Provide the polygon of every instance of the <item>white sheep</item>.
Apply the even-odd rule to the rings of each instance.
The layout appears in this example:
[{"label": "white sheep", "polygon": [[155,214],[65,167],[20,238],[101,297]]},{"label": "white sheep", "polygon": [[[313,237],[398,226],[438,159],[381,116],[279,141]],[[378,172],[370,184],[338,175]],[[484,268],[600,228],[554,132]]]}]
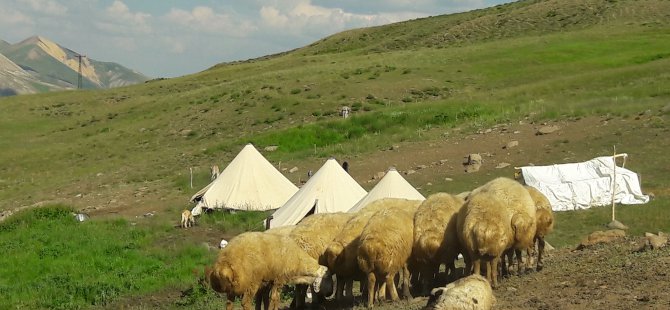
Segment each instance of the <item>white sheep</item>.
[{"label": "white sheep", "polygon": [[424,309],[429,310],[461,310],[465,309],[476,310],[491,310],[496,301],[496,299],[489,283],[486,279],[479,275],[471,275],[451,283],[444,287],[434,289],[431,293],[431,297],[427,305]]},{"label": "white sheep", "polygon": [[206,275],[209,283],[214,290],[227,295],[226,309],[231,310],[236,297],[242,297],[242,305],[245,310],[251,310],[252,300],[262,287],[270,283],[281,286],[287,284],[312,284],[315,291],[320,291],[322,281],[328,274],[327,267],[319,265],[316,259],[312,258],[293,242],[290,238],[258,232],[247,232],[234,237],[225,248],[220,250],[219,255],[213,269],[209,270]]},{"label": "white sheep", "polygon": [[397,273],[402,272],[403,284],[403,295],[408,298],[412,298],[409,291],[409,271],[407,265],[412,250],[413,236],[413,219],[417,208],[393,208],[380,211],[372,216],[361,233],[357,256],[358,267],[367,275],[367,289],[368,295],[367,306],[372,307],[377,292],[377,298],[381,300],[385,295],[384,286],[390,290],[391,299],[395,301],[399,299],[394,282],[394,278]]},{"label": "white sheep", "polygon": [[381,210],[396,208],[416,209],[422,201],[393,198],[385,198],[371,202],[360,210],[354,213],[352,218],[344,225],[341,231],[329,245],[325,252],[326,263],[330,271],[337,276],[337,280],[336,299],[341,300],[345,294],[345,287],[346,287],[346,297],[353,297],[352,286],[354,279],[361,279],[363,275],[358,266],[357,259],[357,252],[359,241],[359,236],[372,215]]},{"label": "white sheep", "polygon": [[419,268],[422,282],[422,294],[428,294],[429,285],[434,283],[437,274],[442,263],[446,263],[448,275],[455,276],[455,268],[454,261],[461,251],[457,233],[457,215],[464,203],[464,199],[445,193],[437,193],[428,197],[418,208],[414,217],[414,238],[412,254],[412,260],[414,265]]},{"label": "white sheep", "polygon": [[487,277],[493,286],[497,286],[497,267],[503,253],[508,249],[526,249],[533,244],[536,230],[535,215],[535,206],[527,190],[520,184],[512,179],[504,178],[497,178],[472,191],[458,217],[458,227],[459,239],[466,252],[466,268],[469,268],[471,263],[475,274],[479,274],[481,263],[487,264]]}]

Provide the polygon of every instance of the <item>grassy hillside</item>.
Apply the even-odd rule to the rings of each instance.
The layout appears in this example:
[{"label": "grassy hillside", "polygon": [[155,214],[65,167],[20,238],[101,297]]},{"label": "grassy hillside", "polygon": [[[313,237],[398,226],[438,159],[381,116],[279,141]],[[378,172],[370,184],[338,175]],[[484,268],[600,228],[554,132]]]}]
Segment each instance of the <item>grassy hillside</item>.
[{"label": "grassy hillside", "polygon": [[[322,55],[306,55],[296,52],[264,60],[218,66],[199,74],[106,91],[65,92],[0,100],[0,146],[3,150],[0,161],[16,163],[2,167],[0,209],[58,198],[69,198],[81,192],[113,192],[147,184],[175,194],[175,178],[191,167],[200,167],[229,160],[245,142],[254,141],[260,146],[280,144],[279,152],[269,155],[275,161],[305,158],[317,146],[317,156],[325,156],[342,151],[364,153],[390,141],[406,141],[426,138],[422,132],[466,122],[474,124],[508,121],[533,112],[549,118],[610,113],[624,115],[662,107],[669,97],[670,29],[666,26],[632,24],[624,27],[594,26],[586,29],[542,35],[527,35],[446,48],[417,47],[413,49],[371,54],[352,52]],[[337,112],[342,105],[352,106],[354,117],[346,122],[339,119]]]}]

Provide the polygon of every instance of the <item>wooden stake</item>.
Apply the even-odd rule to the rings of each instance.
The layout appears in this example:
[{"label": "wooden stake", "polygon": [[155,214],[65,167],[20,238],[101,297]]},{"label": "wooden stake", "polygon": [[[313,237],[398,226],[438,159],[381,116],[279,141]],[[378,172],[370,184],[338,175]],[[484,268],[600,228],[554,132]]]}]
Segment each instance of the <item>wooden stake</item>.
[{"label": "wooden stake", "polygon": [[612,221],[616,220],[615,208],[614,197],[616,194],[616,144],[614,147],[614,155],[612,155],[612,162],[614,163],[614,167],[612,167]]},{"label": "wooden stake", "polygon": [[192,190],[193,186],[193,171],[192,167],[189,168],[190,172],[190,187]]}]

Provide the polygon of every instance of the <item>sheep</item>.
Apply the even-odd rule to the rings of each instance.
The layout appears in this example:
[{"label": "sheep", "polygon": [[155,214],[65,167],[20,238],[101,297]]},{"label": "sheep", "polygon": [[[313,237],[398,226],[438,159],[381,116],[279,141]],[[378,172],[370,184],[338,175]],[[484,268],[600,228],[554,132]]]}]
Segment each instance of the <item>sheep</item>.
[{"label": "sheep", "polygon": [[353,279],[362,276],[360,269],[358,268],[357,259],[358,238],[372,215],[381,210],[393,208],[405,208],[414,209],[422,202],[417,200],[411,200],[395,198],[385,198],[371,202],[360,210],[353,214],[353,216],[344,226],[341,231],[328,246],[324,254],[326,261],[326,265],[337,277],[336,299],[341,300],[345,294],[344,291],[346,285],[346,297],[353,297],[352,287]]},{"label": "sheep", "polygon": [[182,228],[186,228],[191,227],[193,226],[195,222],[194,217],[190,210],[185,209],[185,210],[182,211],[181,216],[181,224],[180,224]]},{"label": "sheep", "polygon": [[[322,265],[327,265],[324,254],[327,247],[331,242],[340,232],[345,224],[354,214],[339,212],[337,213],[320,213],[309,216],[300,221],[288,235],[299,247]],[[295,307],[300,308],[304,306],[307,287],[303,285],[297,285],[294,299]],[[327,296],[328,294],[322,294]]]},{"label": "sheep", "polygon": [[[247,232],[237,236],[230,241],[227,247],[221,250],[213,269],[208,271],[206,275],[211,287],[216,291],[227,294],[226,310],[232,310],[235,297],[241,297],[243,310],[251,310],[252,300],[263,286],[271,283],[275,285],[294,284],[312,284],[314,290],[318,292],[321,287],[321,282],[328,274],[327,267],[319,265],[317,260],[311,257],[288,237],[258,232]],[[271,299],[278,298],[274,295]],[[257,308],[261,307],[257,303]]]},{"label": "sheep", "polygon": [[427,295],[429,287],[439,270],[441,263],[445,263],[451,276],[455,276],[455,267],[454,262],[460,252],[460,244],[458,240],[456,222],[458,212],[465,202],[462,198],[445,193],[437,193],[430,196],[419,206],[414,218],[414,237],[412,253],[412,260],[420,269],[422,284],[422,294]]},{"label": "sheep", "polygon": [[[530,247],[526,249],[527,257],[526,267],[528,268],[531,264],[532,254],[535,249],[535,245],[537,242],[537,254],[536,271],[541,271],[543,268],[542,256],[544,251],[545,244],[544,237],[553,231],[554,221],[552,207],[547,197],[534,187],[525,185],[525,187],[534,203],[536,211],[535,219],[536,221],[536,231],[533,243]],[[507,257],[511,263],[513,254],[516,254],[518,262],[521,260],[521,250],[515,250],[514,253],[508,253]]]},{"label": "sheep", "polygon": [[507,178],[497,178],[471,192],[465,205],[458,214],[457,228],[461,244],[466,250],[466,267],[468,271],[471,265],[474,274],[479,274],[481,263],[485,263],[487,267],[487,276],[492,286],[497,287],[497,267],[503,253],[508,249],[525,249],[533,244],[536,229],[535,216],[535,206],[528,192],[522,185],[515,181]]},{"label": "sheep", "polygon": [[[413,235],[413,220],[417,207],[408,208],[393,208],[380,211],[374,214],[363,229],[359,238],[359,246],[357,252],[357,262],[360,269],[367,277],[367,307],[372,307],[376,290],[378,299],[385,297],[384,286],[389,288],[392,301],[397,301],[399,297],[395,287],[394,278],[397,273],[402,272],[403,280],[403,295],[408,298],[412,298],[409,291],[409,272],[407,263],[412,251]],[[381,283],[377,283],[378,277]]]},{"label": "sheep", "polygon": [[486,279],[479,275],[471,275],[451,283],[444,287],[434,289],[431,293],[431,296],[426,307],[423,309],[430,310],[460,310],[464,309],[481,310],[490,310],[496,302],[496,299],[489,284]]},{"label": "sheep", "polygon": [[[545,246],[544,238],[553,231],[554,225],[554,219],[551,205],[547,197],[534,187],[529,186],[525,186],[529,193],[536,207],[536,228],[535,239],[537,242],[538,252],[536,270],[539,271],[543,268],[542,258]],[[532,245],[530,249],[535,248]]]}]

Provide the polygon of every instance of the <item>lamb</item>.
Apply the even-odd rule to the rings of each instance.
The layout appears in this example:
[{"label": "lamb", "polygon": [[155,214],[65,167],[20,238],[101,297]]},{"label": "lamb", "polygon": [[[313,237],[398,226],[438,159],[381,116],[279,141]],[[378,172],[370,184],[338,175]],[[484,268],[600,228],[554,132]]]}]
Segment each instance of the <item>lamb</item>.
[{"label": "lamb", "polygon": [[[378,299],[385,297],[384,286],[389,288],[392,301],[397,301],[399,297],[395,287],[394,278],[397,273],[402,272],[403,284],[403,295],[408,298],[412,298],[409,291],[409,272],[407,263],[412,251],[413,235],[413,219],[417,207],[412,208],[395,208],[379,211],[372,216],[361,233],[357,256],[358,265],[361,271],[367,275],[367,290],[368,294],[367,307],[369,308],[373,306],[376,290]],[[382,282],[377,284],[377,279]]]},{"label": "lamb", "polygon": [[461,245],[465,248],[466,256],[466,269],[472,265],[475,274],[479,274],[481,263],[485,263],[487,267],[487,277],[493,286],[497,286],[497,267],[503,253],[508,249],[525,249],[533,244],[536,229],[535,216],[535,206],[528,192],[522,185],[515,181],[507,178],[497,178],[472,191],[465,205],[458,216],[457,228]]},{"label": "lamb", "polygon": [[482,310],[491,310],[496,301],[491,288],[486,279],[479,275],[472,275],[458,280],[449,284],[445,287],[435,289],[431,292],[431,296],[425,309],[430,310],[459,310],[463,309]]},{"label": "lamb", "polygon": [[345,296],[344,291],[346,285],[346,297],[353,297],[352,287],[353,279],[362,277],[362,273],[358,267],[357,258],[357,252],[359,241],[359,236],[372,215],[381,210],[395,208],[400,208],[415,209],[422,201],[393,198],[384,198],[372,202],[357,212],[353,213],[353,217],[345,224],[341,231],[328,246],[324,254],[329,270],[337,276],[336,299],[340,300]]},{"label": "lamb", "polygon": [[419,207],[414,217],[414,238],[412,254],[412,261],[419,267],[422,283],[422,293],[426,295],[431,284],[435,279],[441,264],[445,262],[450,276],[455,276],[455,267],[454,262],[461,250],[457,232],[457,215],[464,202],[462,198],[445,193],[437,193],[428,197]]},{"label": "lamb", "polygon": [[[324,254],[327,247],[340,232],[345,224],[354,214],[339,212],[337,213],[325,213],[315,214],[307,217],[297,224],[293,230],[288,235],[300,248],[322,265],[327,265]],[[297,308],[303,308],[307,291],[307,287],[303,285],[297,285],[294,301]]]},{"label": "lamb", "polygon": [[180,224],[182,228],[186,228],[191,227],[193,226],[195,222],[194,217],[190,210],[186,210],[188,209],[184,210],[183,210],[181,214],[181,224]]},{"label": "lamb", "polygon": [[252,300],[264,285],[271,284],[280,286],[286,284],[312,284],[315,292],[320,291],[322,280],[328,275],[327,267],[319,265],[316,259],[311,257],[289,238],[276,235],[257,232],[247,232],[237,236],[230,241],[227,247],[221,250],[213,269],[206,273],[207,279],[213,289],[227,295],[226,310],[232,310],[235,297],[241,297],[243,310],[251,310]]}]

